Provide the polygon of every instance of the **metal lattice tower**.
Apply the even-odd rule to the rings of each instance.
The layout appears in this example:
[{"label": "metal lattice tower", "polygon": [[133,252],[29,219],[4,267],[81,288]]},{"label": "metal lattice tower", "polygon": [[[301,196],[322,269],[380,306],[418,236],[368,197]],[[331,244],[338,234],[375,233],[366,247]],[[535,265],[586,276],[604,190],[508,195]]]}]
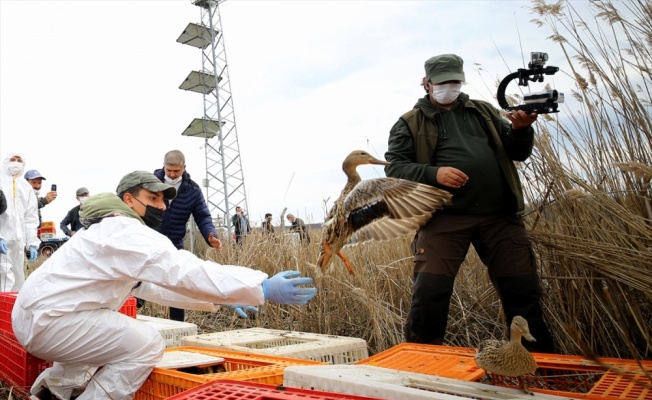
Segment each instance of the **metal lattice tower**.
[{"label": "metal lattice tower", "polygon": [[238,206],[248,209],[232,97],[219,6],[224,0],[193,0],[192,4],[200,8],[201,23],[188,25],[177,41],[198,48],[202,50],[202,71],[192,71],[181,85],[180,89],[203,93],[204,114],[202,118],[195,118],[181,135],[203,138],[204,142],[206,166],[206,174],[202,184],[206,190],[206,201],[216,226],[225,226],[231,233],[231,210]]}]

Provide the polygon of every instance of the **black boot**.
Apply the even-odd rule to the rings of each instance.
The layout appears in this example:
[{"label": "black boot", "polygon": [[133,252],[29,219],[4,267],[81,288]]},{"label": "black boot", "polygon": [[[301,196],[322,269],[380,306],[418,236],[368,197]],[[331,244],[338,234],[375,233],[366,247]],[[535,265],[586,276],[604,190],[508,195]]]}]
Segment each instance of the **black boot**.
[{"label": "black boot", "polygon": [[453,291],[455,278],[440,275],[436,275],[425,273],[415,273],[411,308],[407,320],[404,333],[406,342],[429,344],[443,344],[447,323],[450,301]]},{"label": "black boot", "polygon": [[517,276],[499,277],[495,278],[494,283],[501,299],[508,327],[514,316],[519,315],[526,319],[531,333],[537,342],[530,342],[523,339],[523,344],[529,351],[533,352],[554,353],[554,345],[552,337],[543,317],[543,312],[541,308],[540,301],[541,289],[537,275],[527,275],[525,276]]},{"label": "black boot", "polygon": [[184,322],[184,309],[175,308],[170,306],[169,311],[169,319],[171,320]]},{"label": "black boot", "polygon": [[41,388],[41,390],[34,395],[40,400],[55,400],[48,388]]}]

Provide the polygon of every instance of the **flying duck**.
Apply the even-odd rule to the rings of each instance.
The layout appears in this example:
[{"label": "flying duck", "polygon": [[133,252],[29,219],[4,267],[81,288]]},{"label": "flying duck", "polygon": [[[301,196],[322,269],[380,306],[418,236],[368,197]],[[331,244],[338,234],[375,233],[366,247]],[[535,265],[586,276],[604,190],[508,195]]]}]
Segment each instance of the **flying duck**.
[{"label": "flying duck", "polygon": [[347,177],[347,181],[340,195],[329,211],[322,229],[318,265],[324,273],[332,258],[333,253],[337,254],[343,261],[350,274],[354,275],[353,267],[341,250],[345,246],[373,240],[386,240],[409,233],[422,227],[430,218],[434,212],[450,202],[452,195],[447,191],[428,185],[402,179],[388,177],[362,180],[356,169],[360,165],[368,164],[379,165],[389,165],[389,162],[377,159],[365,151],[357,150],[350,153],[343,162],[342,168]]}]

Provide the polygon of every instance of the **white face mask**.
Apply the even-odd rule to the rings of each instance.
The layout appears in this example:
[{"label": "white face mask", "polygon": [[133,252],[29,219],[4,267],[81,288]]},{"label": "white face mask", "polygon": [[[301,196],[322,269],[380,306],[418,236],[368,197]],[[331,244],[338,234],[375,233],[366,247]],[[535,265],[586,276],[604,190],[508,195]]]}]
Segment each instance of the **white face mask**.
[{"label": "white face mask", "polygon": [[445,83],[447,84],[436,85],[432,85],[432,90],[431,97],[439,104],[445,105],[453,103],[461,93],[461,83]]},{"label": "white face mask", "polygon": [[11,175],[15,176],[21,173],[23,169],[23,163],[15,161],[10,161],[12,162],[8,162],[7,166],[9,171]]},{"label": "white face mask", "polygon": [[82,204],[88,200],[89,196],[82,196],[84,197],[79,197],[79,202]]},{"label": "white face mask", "polygon": [[178,183],[182,180],[182,176],[180,176],[174,179],[169,178],[166,174],[164,178],[165,180],[165,182],[169,184],[174,185]]}]

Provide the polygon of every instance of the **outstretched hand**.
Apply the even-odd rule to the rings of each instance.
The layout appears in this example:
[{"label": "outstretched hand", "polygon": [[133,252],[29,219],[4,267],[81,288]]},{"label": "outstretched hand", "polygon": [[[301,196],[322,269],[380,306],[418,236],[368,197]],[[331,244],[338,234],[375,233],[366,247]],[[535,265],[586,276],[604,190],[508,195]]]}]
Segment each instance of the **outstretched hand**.
[{"label": "outstretched hand", "polygon": [[208,239],[210,246],[220,251],[222,250],[222,244],[220,240],[213,235],[213,233],[210,233]]},{"label": "outstretched hand", "polygon": [[306,277],[300,277],[299,271],[290,270],[280,272],[272,277],[265,280],[262,285],[265,299],[271,302],[281,304],[288,304],[301,305],[305,304],[316,295],[317,289],[313,287],[301,287],[301,285],[309,285],[313,283],[312,278]]},{"label": "outstretched hand", "polygon": [[254,306],[246,306],[228,305],[227,307],[231,308],[232,309],[242,318],[247,319],[249,318],[246,312],[247,311],[253,312],[254,313],[258,313],[258,308]]}]

